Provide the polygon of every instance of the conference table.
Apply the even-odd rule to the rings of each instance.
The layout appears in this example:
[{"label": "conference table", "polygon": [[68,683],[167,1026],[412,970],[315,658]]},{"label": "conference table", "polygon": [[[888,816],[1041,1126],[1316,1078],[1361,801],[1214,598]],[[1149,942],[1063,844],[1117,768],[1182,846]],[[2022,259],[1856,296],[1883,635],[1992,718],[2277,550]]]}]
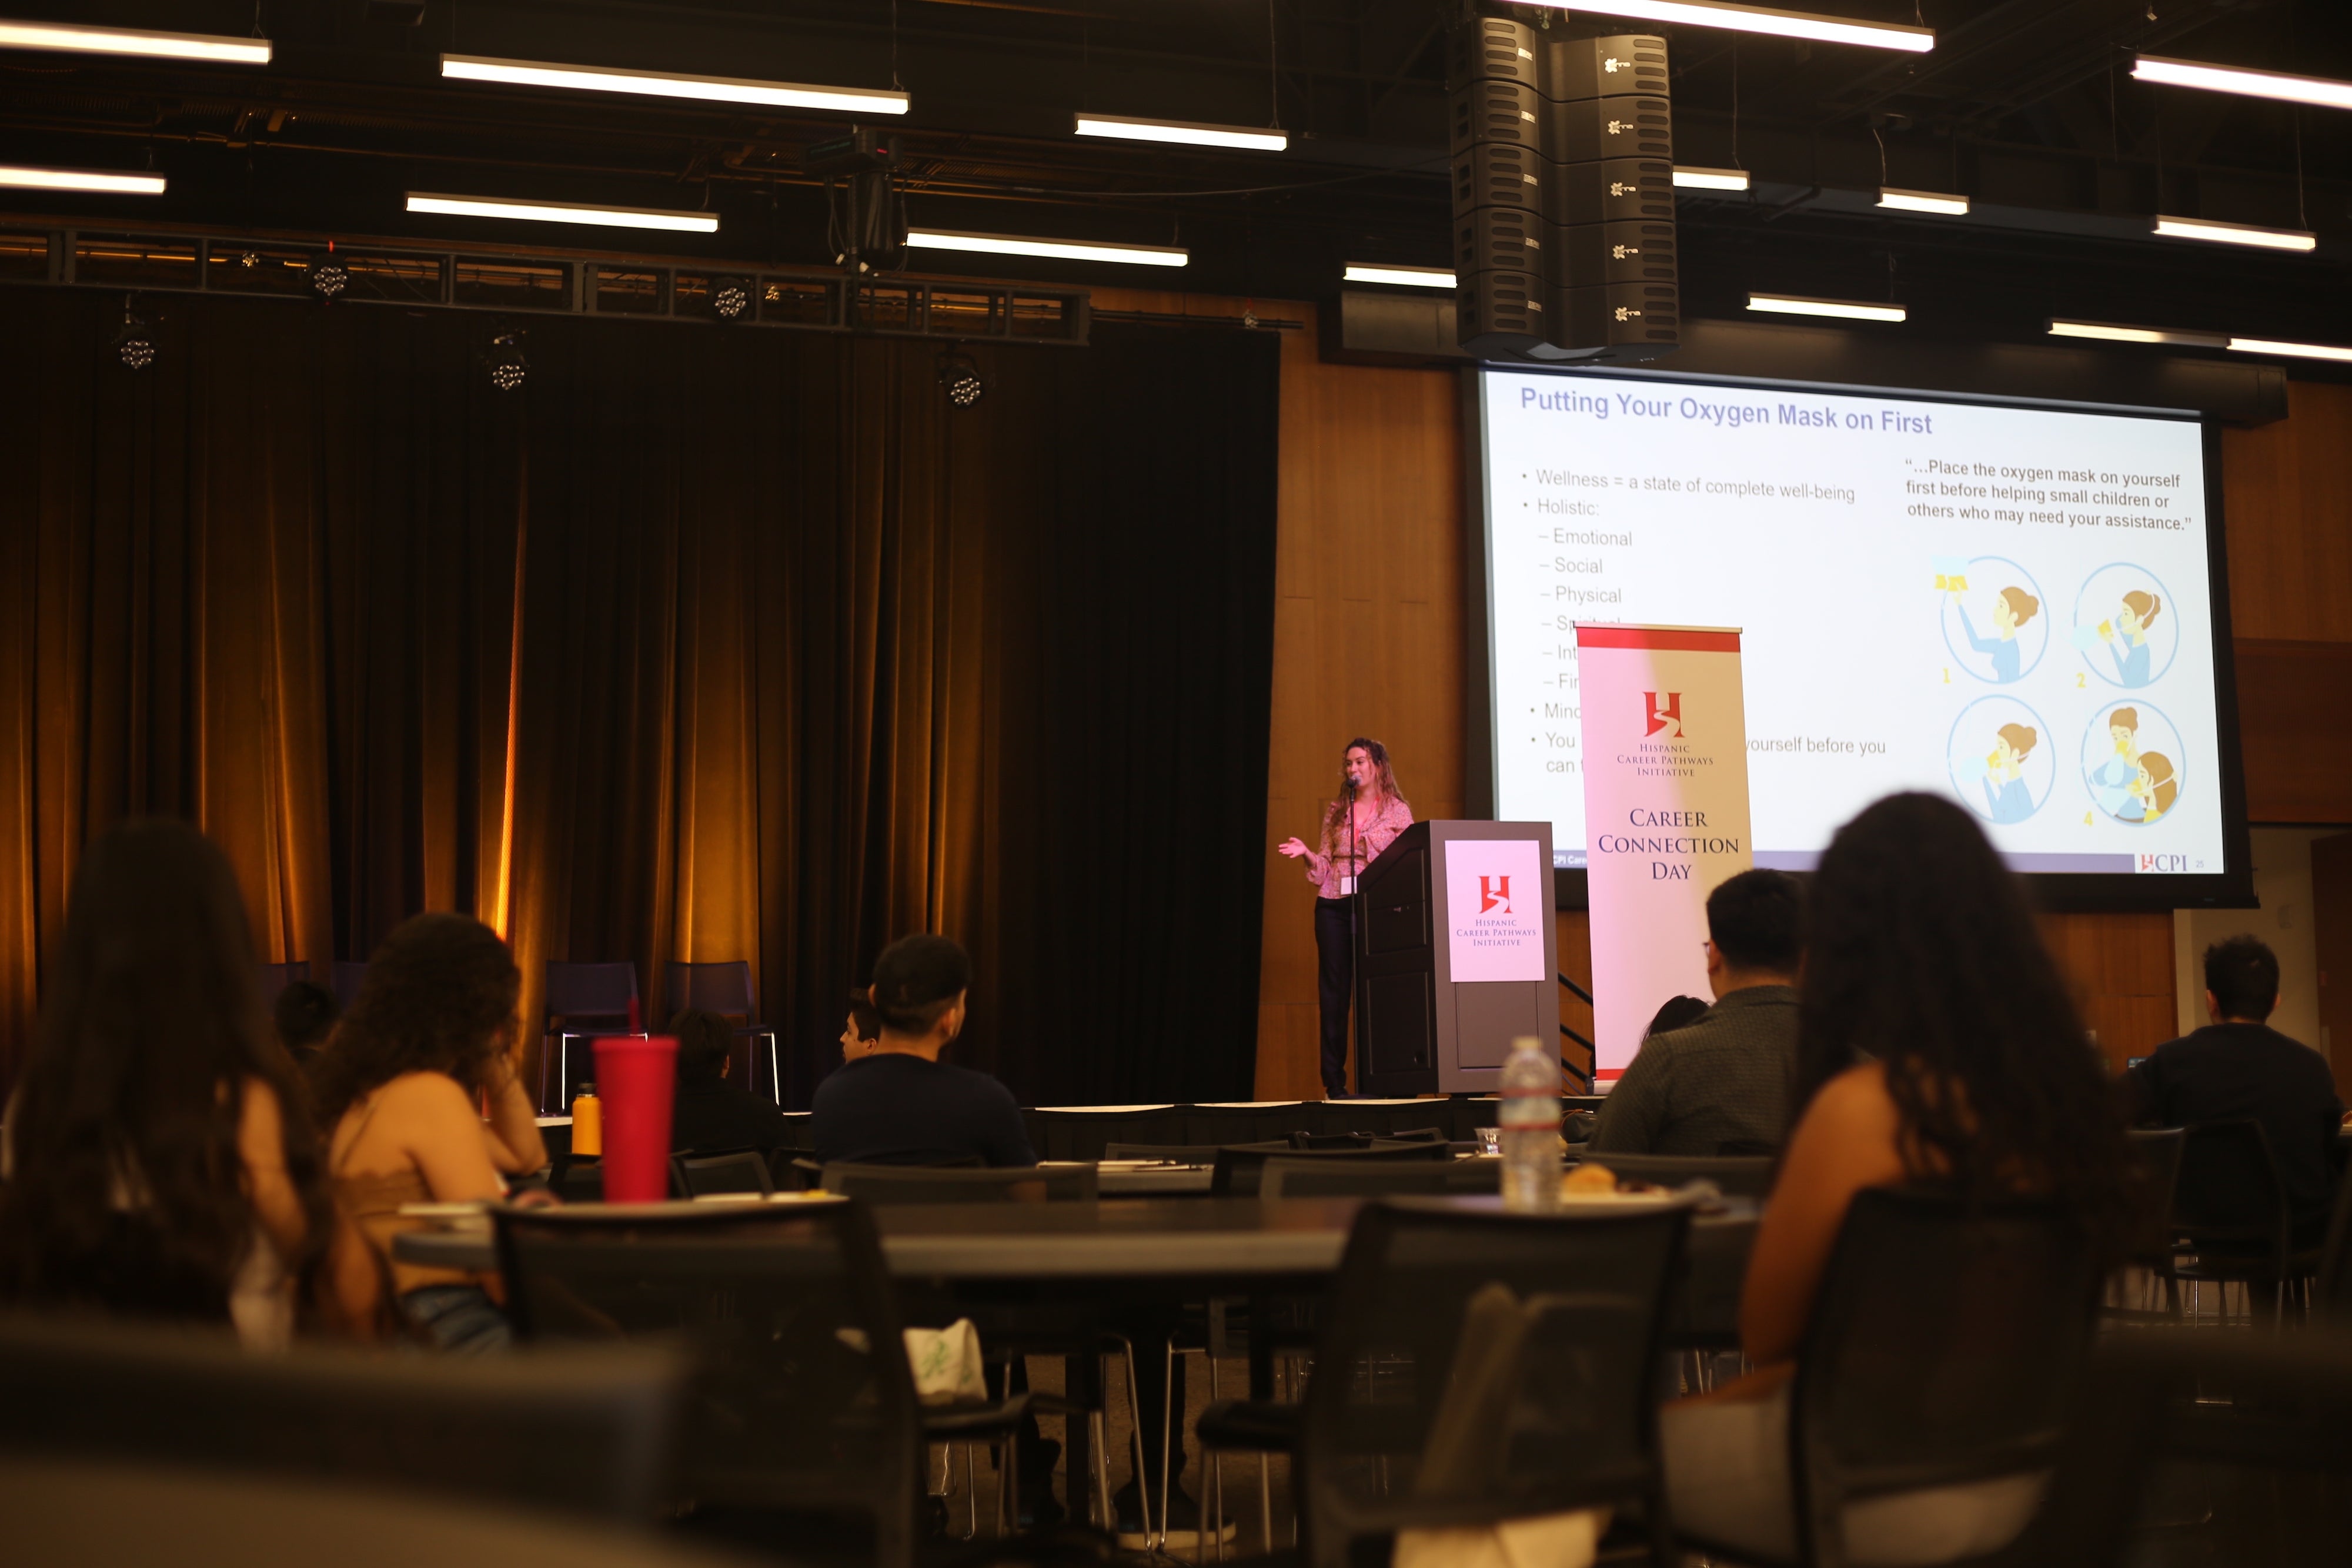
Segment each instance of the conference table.
[{"label": "conference table", "polygon": [[[1338,1270],[1361,1198],[1290,1199],[1158,1195],[1100,1201],[873,1206],[886,1267],[908,1298],[909,1316],[966,1312],[988,1323],[1029,1321],[1063,1334],[1213,1297],[1317,1296]],[[1759,1209],[1751,1199],[1727,1198],[1694,1216],[1668,1333],[1675,1346],[1720,1346],[1735,1343],[1738,1298]],[[479,1271],[497,1268],[494,1241],[486,1228],[409,1231],[394,1237],[393,1255],[404,1263]],[[1089,1470],[1083,1422],[1068,1427],[1069,1508],[1081,1518]],[[1099,1374],[1092,1356],[1072,1356],[1066,1362],[1074,1390],[1089,1390]],[[1490,1212],[1500,1205],[1497,1197],[1411,1199]]]}]

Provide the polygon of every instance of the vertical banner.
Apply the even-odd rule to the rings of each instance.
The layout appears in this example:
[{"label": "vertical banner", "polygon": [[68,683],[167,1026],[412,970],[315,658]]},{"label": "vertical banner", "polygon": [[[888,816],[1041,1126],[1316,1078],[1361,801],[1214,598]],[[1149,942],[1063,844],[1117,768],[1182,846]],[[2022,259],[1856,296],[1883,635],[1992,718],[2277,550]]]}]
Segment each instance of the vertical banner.
[{"label": "vertical banner", "polygon": [[1739,633],[1738,630],[1577,623],[1598,1078],[1614,1079],[1628,1066],[1656,1009],[1678,993],[1706,998],[1705,898],[1717,883],[1750,866],[1752,853]]}]

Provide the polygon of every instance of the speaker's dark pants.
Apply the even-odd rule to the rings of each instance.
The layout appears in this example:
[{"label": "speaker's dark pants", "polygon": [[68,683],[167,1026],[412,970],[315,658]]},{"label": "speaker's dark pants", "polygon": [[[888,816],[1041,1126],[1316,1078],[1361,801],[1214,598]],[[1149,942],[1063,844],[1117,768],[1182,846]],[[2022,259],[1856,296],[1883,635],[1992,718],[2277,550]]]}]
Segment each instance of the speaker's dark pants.
[{"label": "speaker's dark pants", "polygon": [[1353,898],[1331,899],[1318,897],[1315,907],[1315,931],[1318,958],[1321,1078],[1328,1092],[1344,1092],[1347,1087],[1348,1030],[1353,977]]}]

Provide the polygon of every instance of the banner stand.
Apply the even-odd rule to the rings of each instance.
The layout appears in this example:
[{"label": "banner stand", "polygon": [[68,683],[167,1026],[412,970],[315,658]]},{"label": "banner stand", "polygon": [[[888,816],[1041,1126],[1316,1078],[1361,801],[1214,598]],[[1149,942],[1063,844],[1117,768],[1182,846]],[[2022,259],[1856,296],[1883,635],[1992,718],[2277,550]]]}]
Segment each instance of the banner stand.
[{"label": "banner stand", "polygon": [[1753,864],[1739,630],[1577,622],[1595,1022],[1595,1085],[1622,1075],[1659,1006],[1678,994],[1712,1001],[1705,973],[1706,897],[1718,883]]}]

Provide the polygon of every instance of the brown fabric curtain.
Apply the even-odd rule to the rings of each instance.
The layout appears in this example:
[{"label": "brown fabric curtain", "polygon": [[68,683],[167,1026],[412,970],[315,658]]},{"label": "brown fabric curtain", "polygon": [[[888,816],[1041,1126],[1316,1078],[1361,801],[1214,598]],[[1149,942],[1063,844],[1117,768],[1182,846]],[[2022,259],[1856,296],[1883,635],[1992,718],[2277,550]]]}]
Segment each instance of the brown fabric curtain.
[{"label": "brown fabric curtain", "polygon": [[178,298],[163,300],[157,363],[134,374],[104,355],[118,301],[66,290],[0,291],[0,342],[16,371],[0,392],[0,717],[15,762],[0,779],[0,828],[19,871],[0,919],[0,1020],[10,1066],[22,1051],[79,846],[121,816],[152,811],[197,820],[239,866],[263,958],[362,957],[397,921],[424,907],[470,911],[507,932],[527,977],[523,1017],[535,1026],[547,959],[633,959],[656,1019],[667,959],[751,960],[765,1019],[785,1030],[797,1098],[830,1066],[845,995],[891,936],[942,929],[972,947],[981,975],[964,1060],[1000,1071],[1027,1101],[1245,1095],[1251,1077],[1272,610],[1275,345],[1256,336],[1106,329],[1089,350],[982,350],[991,391],[975,410],[950,412],[938,389],[935,345],[559,318],[530,319],[528,385],[500,395],[480,372],[490,321],[471,314]]}]

